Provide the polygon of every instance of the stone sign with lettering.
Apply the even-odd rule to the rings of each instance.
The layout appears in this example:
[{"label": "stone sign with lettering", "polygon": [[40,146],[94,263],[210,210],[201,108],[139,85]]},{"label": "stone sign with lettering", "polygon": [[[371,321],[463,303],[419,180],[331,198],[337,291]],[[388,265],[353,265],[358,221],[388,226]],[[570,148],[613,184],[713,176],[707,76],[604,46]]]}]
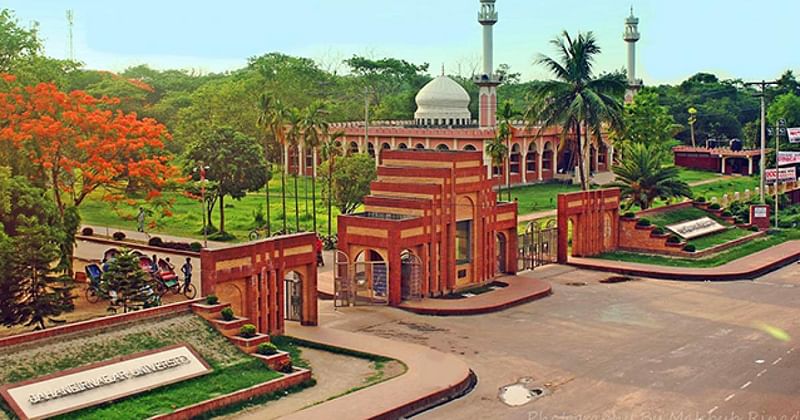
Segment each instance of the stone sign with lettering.
[{"label": "stone sign with lettering", "polygon": [[699,219],[679,223],[665,226],[666,228],[684,239],[691,239],[717,232],[727,228],[709,217],[704,217]]},{"label": "stone sign with lettering", "polygon": [[45,376],[14,384],[5,385],[0,390],[0,394],[21,419],[39,419],[69,412],[150,390],[154,388],[194,378],[211,372],[211,368],[189,345],[181,344],[156,350],[135,354]]}]

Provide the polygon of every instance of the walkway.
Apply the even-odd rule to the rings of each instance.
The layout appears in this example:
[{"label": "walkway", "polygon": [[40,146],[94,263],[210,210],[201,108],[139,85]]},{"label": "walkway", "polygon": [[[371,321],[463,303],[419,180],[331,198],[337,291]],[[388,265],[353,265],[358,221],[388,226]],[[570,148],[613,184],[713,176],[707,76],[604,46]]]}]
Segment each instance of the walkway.
[{"label": "walkway", "polygon": [[507,276],[496,279],[508,284],[508,286],[467,298],[459,299],[444,299],[430,298],[413,301],[405,301],[398,308],[419,314],[442,316],[460,316],[481,314],[498,311],[517,305],[545,297],[552,293],[551,285],[547,282],[525,276]]},{"label": "walkway", "polygon": [[[126,238],[146,243],[152,237],[157,236],[161,238],[162,240],[172,242],[196,242],[203,243],[202,239],[180,237],[156,232],[145,232],[145,233],[134,231],[109,227],[89,225],[83,224],[81,228],[89,227],[93,229],[95,233],[95,236],[107,238],[110,238],[114,232],[123,232],[126,236]],[[208,248],[222,248],[233,245],[228,243],[212,241],[208,241]]]},{"label": "walkway", "polygon": [[406,373],[390,380],[306,409],[283,418],[290,419],[309,419],[314,420],[324,418],[336,419],[397,418],[409,416],[462,395],[471,390],[475,383],[474,377],[468,366],[460,359],[453,355],[436,351],[424,346],[401,341],[394,341],[378,337],[320,327],[303,327],[289,322],[285,334],[301,339],[323,344],[392,358],[403,362],[407,367]]},{"label": "walkway", "polygon": [[783,243],[733,261],[717,267],[699,268],[676,267],[645,264],[589,258],[570,257],[567,264],[586,269],[614,272],[623,274],[654,278],[696,281],[717,281],[751,279],[765,274],[800,259],[800,239]]}]

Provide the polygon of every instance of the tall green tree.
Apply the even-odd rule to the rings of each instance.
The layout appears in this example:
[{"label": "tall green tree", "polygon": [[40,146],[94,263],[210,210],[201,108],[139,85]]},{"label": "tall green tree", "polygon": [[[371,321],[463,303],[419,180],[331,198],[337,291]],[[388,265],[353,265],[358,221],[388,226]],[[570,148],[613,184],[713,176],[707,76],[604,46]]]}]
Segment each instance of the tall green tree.
[{"label": "tall green tree", "polygon": [[[367,153],[358,153],[347,156],[335,157],[324,163],[323,162],[322,171],[328,179],[328,173],[332,173],[330,184],[326,178],[324,183],[332,187],[324,193],[331,194],[334,204],[342,214],[349,214],[354,212],[363,202],[364,197],[370,193],[370,183],[378,178],[374,160]],[[332,164],[334,169],[329,169]]]},{"label": "tall green tree", "polygon": [[[287,122],[288,126],[286,136],[286,142],[290,149],[294,149],[296,158],[295,169],[292,174],[294,186],[295,216],[296,232],[300,232],[299,192],[298,187],[298,180],[300,168],[300,160],[304,157],[300,155],[301,133],[301,112],[296,108],[292,108],[289,112]],[[287,170],[289,166],[287,163]]]},{"label": "tall green tree", "polygon": [[327,163],[327,188],[325,188],[327,205],[327,218],[328,224],[327,229],[327,235],[329,239],[332,235],[332,202],[333,194],[329,193],[333,190],[333,173],[335,165],[335,158],[341,154],[341,144],[339,144],[339,139],[345,136],[343,131],[337,131],[330,134],[322,146],[322,152],[323,158]]},{"label": "tall green tree", "polygon": [[109,290],[116,293],[110,301],[109,312],[115,312],[120,306],[125,313],[157,305],[158,301],[155,282],[150,275],[144,272],[139,263],[139,257],[130,250],[122,250],[115,258],[109,261],[108,268],[103,274],[103,279]]},{"label": "tall green tree", "polygon": [[[285,177],[288,166],[288,154],[286,153],[287,139],[287,134],[286,125],[289,118],[290,110],[278,99],[270,95],[264,94],[261,99],[260,106],[259,123],[267,127],[274,141],[279,147],[279,151],[281,166],[281,189],[282,207],[283,233],[287,232],[286,191],[286,182]],[[269,189],[267,189],[267,198],[269,195]]]},{"label": "tall green tree", "polygon": [[[486,144],[486,148],[485,152],[490,156],[493,167],[503,167],[507,158],[509,150],[505,143],[505,139],[498,134],[490,142]],[[498,201],[502,195],[498,194]]]},{"label": "tall green tree", "polygon": [[246,196],[247,191],[256,191],[265,186],[267,180],[266,171],[266,165],[262,147],[259,141],[227,127],[222,127],[204,135],[190,145],[186,152],[184,168],[186,174],[190,174],[194,177],[200,176],[193,170],[202,164],[208,167],[206,174],[207,179],[216,183],[219,209],[220,227],[217,234],[218,239],[226,239],[230,238],[225,229],[225,205],[224,200],[227,195],[238,200]]},{"label": "tall green tree", "polygon": [[511,147],[510,142],[513,134],[512,120],[516,114],[513,107],[513,102],[509,101],[504,101],[501,107],[497,129],[497,137],[503,140],[506,146],[505,167],[505,180],[509,203],[511,200],[510,171],[510,155]]},{"label": "tall green tree", "polygon": [[617,165],[612,166],[617,180],[610,185],[621,189],[622,198],[627,201],[627,207],[638,206],[643,210],[650,208],[656,198],[660,198],[666,200],[677,197],[692,197],[691,189],[687,183],[679,179],[679,171],[677,167],[664,165],[666,151],[654,145],[646,145],[634,142],[625,152],[625,158]]},{"label": "tall green tree", "polygon": [[301,112],[300,128],[305,148],[312,151],[312,174],[311,178],[312,192],[312,206],[313,232],[317,233],[316,193],[317,152],[323,138],[328,137],[329,125],[327,118],[326,104],[320,101],[315,101]]},{"label": "tall green tree", "polygon": [[546,127],[562,126],[562,139],[572,138],[578,161],[582,189],[589,190],[586,163],[588,161],[589,147],[583,136],[587,131],[599,139],[604,127],[617,128],[622,125],[622,96],[626,87],[624,77],[618,73],[595,76],[593,69],[594,59],[602,51],[591,31],[585,34],[580,33],[574,38],[565,31],[562,35],[551,41],[558,52],[556,59],[541,55],[536,61],[550,70],[556,79],[542,82],[534,86],[525,115],[529,127],[539,126],[539,133]]},{"label": "tall green tree", "polygon": [[624,105],[622,130],[613,132],[610,137],[620,152],[626,149],[635,143],[650,145],[664,149],[669,149],[678,142],[673,137],[684,128],[676,123],[668,108],[659,104],[657,95],[651,91],[645,90],[635,96],[633,102]]}]

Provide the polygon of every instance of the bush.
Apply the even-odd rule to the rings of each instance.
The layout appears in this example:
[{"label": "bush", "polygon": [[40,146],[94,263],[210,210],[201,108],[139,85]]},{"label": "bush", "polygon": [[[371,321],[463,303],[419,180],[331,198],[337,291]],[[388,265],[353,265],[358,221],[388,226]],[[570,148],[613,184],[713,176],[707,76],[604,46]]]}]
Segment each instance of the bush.
[{"label": "bush", "polygon": [[694,201],[698,203],[704,203],[706,202],[706,198],[703,196],[699,196],[701,197],[697,197]]},{"label": "bush", "polygon": [[217,296],[215,295],[208,295],[206,298],[206,304],[209,305],[214,305],[218,304],[219,300]]},{"label": "bush", "polygon": [[630,211],[625,213],[624,213],[622,217],[626,218],[631,219],[635,218],[635,213]]},{"label": "bush", "polygon": [[687,245],[683,247],[683,250],[687,252],[693,253],[696,252],[696,246],[692,244],[687,244]]},{"label": "bush", "polygon": [[717,210],[721,209],[721,205],[717,203],[713,203],[707,207],[711,210]]},{"label": "bush", "polygon": [[779,221],[778,223],[778,227],[781,228],[785,229],[792,228],[793,226],[792,222],[788,221]]},{"label": "bush", "polygon": [[750,226],[748,229],[753,232],[758,232],[760,230],[758,226],[752,225],[754,226]]},{"label": "bush", "polygon": [[81,234],[84,236],[92,236],[94,233],[93,229],[90,227],[86,227],[81,230]]},{"label": "bush", "polygon": [[240,328],[239,335],[244,338],[252,338],[256,336],[256,326],[252,324],[245,324]]},{"label": "bush", "polygon": [[665,231],[664,229],[660,227],[657,227],[653,229],[651,233],[655,235],[662,235],[666,232]]},{"label": "bush", "polygon": [[232,321],[237,317],[235,317],[233,309],[230,307],[225,307],[221,312],[221,316],[224,321]]},{"label": "bush", "polygon": [[190,250],[193,252],[200,252],[202,249],[203,248],[201,243],[197,242],[193,242],[189,244]]},{"label": "bush", "polygon": [[115,240],[120,241],[124,240],[126,237],[125,233],[119,231],[112,233],[112,238]]},{"label": "bush", "polygon": [[279,350],[273,343],[268,342],[266,343],[262,343],[258,345],[256,349],[256,353],[260,355],[267,356],[278,354]]},{"label": "bush", "polygon": [[163,245],[163,241],[160,237],[154,236],[155,237],[151,237],[148,241],[148,245],[156,247],[160,247]]},{"label": "bush", "polygon": [[676,235],[672,235],[667,239],[667,243],[675,244],[680,243],[681,243],[681,238]]},{"label": "bush", "polygon": [[228,241],[232,241],[236,239],[237,238],[233,235],[227,232],[216,232],[207,238],[215,241],[219,241],[223,242]]},{"label": "bush", "polygon": [[649,219],[643,218],[639,220],[636,225],[642,227],[647,227],[651,226],[651,221],[650,223]]},{"label": "bush", "polygon": [[722,217],[731,217],[734,215],[731,212],[726,210],[727,211],[723,211],[721,214]]}]

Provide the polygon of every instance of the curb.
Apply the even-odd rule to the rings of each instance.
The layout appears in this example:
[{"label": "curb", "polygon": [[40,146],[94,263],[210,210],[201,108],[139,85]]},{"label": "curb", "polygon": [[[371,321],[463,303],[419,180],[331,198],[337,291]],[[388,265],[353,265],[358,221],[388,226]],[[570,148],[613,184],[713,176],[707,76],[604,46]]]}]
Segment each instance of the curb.
[{"label": "curb", "polygon": [[483,314],[501,311],[512,307],[540,299],[552,295],[552,286],[548,285],[547,289],[536,293],[518,298],[513,300],[492,305],[469,308],[457,308],[451,309],[423,307],[412,307],[401,305],[396,308],[421,315],[440,316],[466,316]]}]

